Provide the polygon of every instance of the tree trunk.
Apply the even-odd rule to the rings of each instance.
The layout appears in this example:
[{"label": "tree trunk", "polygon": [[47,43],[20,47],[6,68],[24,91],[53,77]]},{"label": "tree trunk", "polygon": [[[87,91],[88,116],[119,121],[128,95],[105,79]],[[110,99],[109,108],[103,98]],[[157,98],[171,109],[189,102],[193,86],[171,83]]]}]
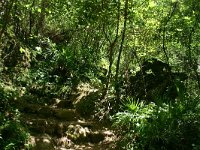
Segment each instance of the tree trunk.
[{"label": "tree trunk", "polygon": [[128,0],[125,0],[124,16],[124,24],[122,34],[122,38],[120,47],[118,56],[116,68],[115,81],[116,98],[118,100],[120,97],[120,87],[118,79],[119,71],[121,56],[123,49],[124,42],[125,38],[126,30],[127,21],[128,11]]},{"label": "tree trunk", "polygon": [[38,22],[38,31],[39,33],[43,33],[45,21],[46,9],[47,7],[48,9],[49,1],[47,0],[42,0],[41,5],[41,10]]},{"label": "tree trunk", "polygon": [[106,94],[107,96],[107,92],[109,87],[112,71],[112,68],[114,56],[114,49],[118,39],[119,35],[119,31],[120,15],[120,8],[121,4],[120,0],[118,2],[118,9],[117,7],[118,11],[117,20],[116,33],[114,41],[112,43],[108,38],[108,42],[109,40],[110,44],[109,49],[109,68],[107,78],[106,85],[102,95],[102,99],[105,98]]},{"label": "tree trunk", "polygon": [[5,12],[2,18],[3,18],[3,23],[2,28],[0,32],[0,42],[1,40],[1,39],[5,31],[10,20],[10,17],[12,16],[10,16],[12,8],[13,8],[13,5],[15,0],[13,0],[9,2],[8,1],[5,7]]}]

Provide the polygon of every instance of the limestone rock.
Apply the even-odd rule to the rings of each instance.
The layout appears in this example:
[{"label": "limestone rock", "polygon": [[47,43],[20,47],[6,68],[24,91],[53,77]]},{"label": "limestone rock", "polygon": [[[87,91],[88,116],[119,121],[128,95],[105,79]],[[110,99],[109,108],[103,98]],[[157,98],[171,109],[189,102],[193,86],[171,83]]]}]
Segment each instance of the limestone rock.
[{"label": "limestone rock", "polygon": [[49,135],[45,134],[40,137],[32,137],[32,140],[33,150],[54,150],[55,148],[54,149],[54,144],[53,140]]}]

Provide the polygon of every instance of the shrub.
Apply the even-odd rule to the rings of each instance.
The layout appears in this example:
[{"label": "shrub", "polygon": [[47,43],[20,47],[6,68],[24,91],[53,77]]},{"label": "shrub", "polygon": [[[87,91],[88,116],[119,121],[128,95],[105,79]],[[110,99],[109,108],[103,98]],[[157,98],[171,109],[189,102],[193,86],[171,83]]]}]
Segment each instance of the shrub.
[{"label": "shrub", "polygon": [[120,131],[119,135],[121,138],[120,146],[124,149],[145,150],[154,150],[158,149],[175,150],[183,150],[194,149],[198,147],[200,138],[200,114],[199,109],[200,105],[198,99],[200,98],[190,99],[185,97],[183,101],[177,101],[174,103],[164,103],[159,106],[153,103],[147,104],[142,103],[144,102],[136,102],[132,100],[127,101],[124,106],[124,111],[118,113],[112,117],[114,123],[113,125]]},{"label": "shrub", "polygon": [[29,136],[28,132],[21,124],[19,120],[19,116],[20,114],[18,110],[13,107],[14,99],[20,96],[20,90],[16,88],[10,84],[8,85],[1,83],[0,86],[0,149],[5,150],[21,149],[26,147],[25,144],[27,143],[28,137]]},{"label": "shrub", "polygon": [[19,122],[15,121],[8,121],[2,126],[0,126],[0,149],[10,150],[13,149],[19,149],[24,148],[27,142],[29,135],[27,131],[25,129]]}]

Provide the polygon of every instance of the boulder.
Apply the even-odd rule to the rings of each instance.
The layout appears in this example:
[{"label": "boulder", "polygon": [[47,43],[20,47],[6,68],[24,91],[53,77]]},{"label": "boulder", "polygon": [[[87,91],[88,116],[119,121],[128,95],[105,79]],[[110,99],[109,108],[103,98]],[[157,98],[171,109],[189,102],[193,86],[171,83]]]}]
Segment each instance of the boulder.
[{"label": "boulder", "polygon": [[[177,82],[182,82],[187,79],[187,75],[184,73],[180,73],[172,72],[171,70],[171,66],[168,64],[153,58],[145,61],[143,63],[140,70],[135,75],[130,76],[128,89],[127,91],[127,95],[130,95],[134,97],[134,99],[144,100],[148,102],[158,102],[158,104],[160,100],[169,101],[173,101],[177,98],[178,94],[177,87]],[[183,83],[181,86],[184,87]]]}]

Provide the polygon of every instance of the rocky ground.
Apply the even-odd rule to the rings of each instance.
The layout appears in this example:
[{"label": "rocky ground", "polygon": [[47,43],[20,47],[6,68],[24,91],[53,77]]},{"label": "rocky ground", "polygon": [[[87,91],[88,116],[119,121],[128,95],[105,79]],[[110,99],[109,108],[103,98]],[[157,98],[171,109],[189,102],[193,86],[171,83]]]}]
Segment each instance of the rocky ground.
[{"label": "rocky ground", "polygon": [[[18,103],[19,109],[21,112],[21,120],[26,126],[30,132],[31,136],[29,142],[32,146],[32,150],[106,150],[110,150],[115,149],[115,143],[116,137],[113,131],[109,129],[110,127],[93,119],[86,119],[83,117],[81,117],[73,105],[69,106],[69,101],[57,99],[53,99],[49,104],[40,103],[42,104],[32,103],[26,100],[29,98],[25,98],[27,99],[22,101],[22,100]],[[77,100],[80,101],[84,94],[78,94]]]}]

